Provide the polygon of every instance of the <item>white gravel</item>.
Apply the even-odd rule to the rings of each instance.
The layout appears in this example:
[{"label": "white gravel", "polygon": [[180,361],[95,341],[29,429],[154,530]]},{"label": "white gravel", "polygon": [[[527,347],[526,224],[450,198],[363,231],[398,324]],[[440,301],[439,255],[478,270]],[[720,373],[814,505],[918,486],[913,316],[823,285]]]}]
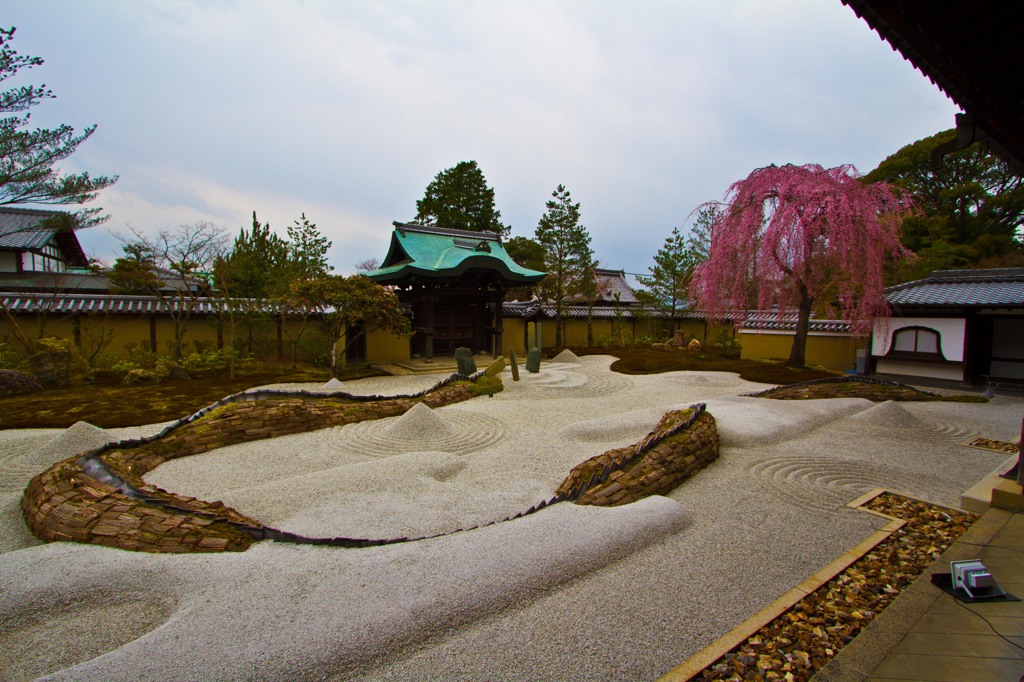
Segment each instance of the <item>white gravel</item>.
[{"label": "white gravel", "polygon": [[[421,409],[401,417],[236,446],[168,463],[146,477],[159,486],[231,505],[278,528],[319,536],[394,537],[432,535],[501,519],[549,497],[570,468],[587,457],[641,438],[667,409],[704,400],[717,420],[722,438],[721,459],[669,495],[609,510],[560,504],[522,519],[425,541],[359,550],[261,543],[244,553],[212,555],[152,555],[63,543],[40,545],[26,533],[16,510],[19,489],[64,448],[128,434],[76,426],[71,436],[50,430],[0,432],[0,673],[1,679],[134,680],[255,679],[510,679],[652,679],[676,665],[879,527],[880,520],[842,505],[877,484],[955,505],[962,492],[1004,460],[1004,456],[960,445],[972,433],[1008,441],[1017,435],[1024,401],[1000,397],[986,405],[946,403],[881,404],[854,399],[802,402],[758,400],[737,395],[766,388],[729,374],[683,372],[627,377],[607,370],[612,358],[588,356],[547,363],[515,384],[506,370],[504,393],[434,410]],[[416,392],[438,377],[409,376],[346,382],[343,390],[367,394]]]}]

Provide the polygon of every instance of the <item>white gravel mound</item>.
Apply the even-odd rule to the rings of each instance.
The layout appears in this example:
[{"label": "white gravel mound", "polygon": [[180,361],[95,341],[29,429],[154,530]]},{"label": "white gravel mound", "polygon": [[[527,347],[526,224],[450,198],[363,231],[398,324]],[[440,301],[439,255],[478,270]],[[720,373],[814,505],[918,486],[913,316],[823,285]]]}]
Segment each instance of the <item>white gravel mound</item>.
[{"label": "white gravel mound", "polygon": [[[797,437],[825,424],[867,409],[873,404],[866,399],[852,398],[789,401],[739,396],[728,396],[707,401],[707,409],[715,417],[721,445],[736,447],[757,447],[777,443]],[[678,405],[676,410],[686,406]]]},{"label": "white gravel mound", "polygon": [[580,358],[569,349],[565,349],[552,358],[550,362],[559,363],[580,363]]},{"label": "white gravel mound", "polygon": [[26,457],[26,463],[37,464],[44,468],[66,458],[98,448],[113,440],[110,433],[103,429],[83,421],[78,421],[58,436]]},{"label": "white gravel mound", "polygon": [[911,413],[898,403],[890,400],[878,404],[850,417],[853,420],[868,424],[890,428],[915,429],[929,428],[931,425]]},{"label": "white gravel mound", "polygon": [[448,436],[454,433],[454,427],[450,424],[439,414],[423,403],[416,403],[413,407],[384,429],[388,436],[399,439],[405,439],[415,442],[439,436]]}]

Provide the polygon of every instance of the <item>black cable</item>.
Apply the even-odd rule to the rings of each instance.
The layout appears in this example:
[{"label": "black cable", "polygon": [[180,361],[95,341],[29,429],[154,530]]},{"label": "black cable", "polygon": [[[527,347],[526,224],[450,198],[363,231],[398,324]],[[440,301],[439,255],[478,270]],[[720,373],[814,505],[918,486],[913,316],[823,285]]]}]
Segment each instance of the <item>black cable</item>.
[{"label": "black cable", "polygon": [[968,611],[982,619],[990,628],[994,633],[1008,643],[1015,647],[1024,651],[1024,647],[1014,642],[995,629],[991,622],[986,617],[974,610],[968,607],[965,603],[958,599],[954,598],[954,601]]}]

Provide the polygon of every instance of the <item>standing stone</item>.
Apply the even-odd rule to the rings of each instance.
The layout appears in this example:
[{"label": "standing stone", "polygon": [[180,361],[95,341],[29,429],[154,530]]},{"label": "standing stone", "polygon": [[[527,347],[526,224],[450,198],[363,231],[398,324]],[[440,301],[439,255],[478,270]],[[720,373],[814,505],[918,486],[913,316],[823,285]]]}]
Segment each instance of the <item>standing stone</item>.
[{"label": "standing stone", "polygon": [[509,356],[511,368],[512,376],[514,381],[520,381],[519,371],[516,354],[514,347],[509,347]]},{"label": "standing stone", "polygon": [[541,355],[541,350],[535,346],[529,350],[526,365],[526,370],[531,373],[538,373],[540,369]]},{"label": "standing stone", "polygon": [[458,368],[458,374],[462,376],[469,376],[473,374],[477,371],[477,367],[475,359],[471,350],[465,347],[460,347],[455,350],[455,357]]}]

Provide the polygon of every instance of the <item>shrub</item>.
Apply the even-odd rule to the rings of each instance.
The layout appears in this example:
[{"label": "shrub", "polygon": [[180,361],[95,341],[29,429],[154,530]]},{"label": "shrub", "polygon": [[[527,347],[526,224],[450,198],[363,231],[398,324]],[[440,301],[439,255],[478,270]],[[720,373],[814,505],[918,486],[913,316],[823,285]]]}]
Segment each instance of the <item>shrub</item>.
[{"label": "shrub", "polygon": [[131,342],[124,345],[124,348],[128,356],[125,361],[133,363],[138,367],[150,369],[154,369],[158,355],[151,351],[148,343],[142,342]]},{"label": "shrub", "polygon": [[713,344],[719,351],[723,358],[738,358],[741,354],[741,344],[739,340],[727,330],[722,329],[718,334]]},{"label": "shrub", "polygon": [[129,360],[121,360],[111,365],[109,369],[119,374],[126,374],[130,372],[142,368],[138,364]]},{"label": "shrub", "polygon": [[0,369],[16,369],[22,364],[22,355],[14,348],[8,344],[0,342]]}]

